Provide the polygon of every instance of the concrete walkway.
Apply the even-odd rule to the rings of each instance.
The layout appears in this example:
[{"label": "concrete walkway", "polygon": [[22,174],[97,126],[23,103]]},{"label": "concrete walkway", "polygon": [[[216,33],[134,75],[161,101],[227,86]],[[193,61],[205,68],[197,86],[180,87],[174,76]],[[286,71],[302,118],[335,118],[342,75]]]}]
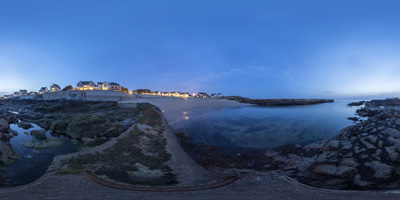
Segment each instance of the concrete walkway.
[{"label": "concrete walkway", "polygon": [[243,176],[238,181],[226,186],[213,189],[179,192],[156,192],[134,191],[115,189],[102,186],[95,183],[83,176],[73,175],[47,175],[32,184],[16,188],[6,190],[4,189],[0,190],[0,197],[2,200],[41,199],[63,199],[67,200],[80,199],[119,199],[123,200],[140,199],[162,199],[166,200],[185,199],[194,199],[205,200],[214,199],[221,200],[225,199],[229,200],[242,199],[260,200],[279,199],[285,200],[292,199],[305,199],[310,200],[315,199],[326,200],[341,199],[364,200],[377,199],[381,200],[390,199],[396,200],[400,198],[400,191],[379,191],[375,192],[363,191],[340,191],[311,188],[291,181],[283,176],[270,172],[254,172]]}]

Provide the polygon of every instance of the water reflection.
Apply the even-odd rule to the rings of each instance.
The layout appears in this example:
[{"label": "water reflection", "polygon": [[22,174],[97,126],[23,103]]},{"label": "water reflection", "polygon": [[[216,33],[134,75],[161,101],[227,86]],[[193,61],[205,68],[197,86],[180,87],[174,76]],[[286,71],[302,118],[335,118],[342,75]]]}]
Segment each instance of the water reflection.
[{"label": "water reflection", "polygon": [[186,131],[192,140],[197,143],[215,146],[226,147],[241,147],[261,149],[268,149],[291,144],[306,144],[326,139],[330,139],[337,135],[341,129],[355,123],[347,118],[355,116],[355,111],[358,107],[350,107],[346,105],[351,101],[337,101],[339,102],[303,106],[269,107],[249,106],[244,107],[224,109],[192,115],[184,117],[185,120],[180,121],[172,127],[176,131]]},{"label": "water reflection", "polygon": [[[61,146],[53,148],[45,149],[40,149],[28,148],[22,145],[23,141],[32,140],[38,141],[39,140],[30,135],[30,131],[36,129],[40,129],[39,125],[33,124],[33,128],[25,130],[19,127],[15,124],[11,124],[10,128],[18,132],[18,136],[11,138],[10,142],[15,152],[20,155],[20,159],[12,165],[5,167],[5,178],[7,183],[12,186],[15,185],[22,185],[30,183],[41,177],[46,171],[55,156],[62,155],[78,151],[79,143],[74,144],[67,138],[63,137],[59,137],[60,139],[65,140],[65,144]],[[54,137],[48,131],[45,136],[48,138]]]}]

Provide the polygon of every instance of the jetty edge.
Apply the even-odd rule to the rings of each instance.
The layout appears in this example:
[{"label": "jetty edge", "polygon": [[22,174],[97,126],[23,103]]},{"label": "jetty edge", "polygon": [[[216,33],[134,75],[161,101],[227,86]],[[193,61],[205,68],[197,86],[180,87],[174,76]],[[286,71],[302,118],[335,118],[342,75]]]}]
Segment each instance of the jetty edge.
[{"label": "jetty edge", "polygon": [[306,105],[323,103],[327,103],[334,102],[334,99],[251,99],[243,97],[237,96],[228,96],[224,99],[233,100],[241,103],[254,104],[264,106],[278,106],[299,105]]}]

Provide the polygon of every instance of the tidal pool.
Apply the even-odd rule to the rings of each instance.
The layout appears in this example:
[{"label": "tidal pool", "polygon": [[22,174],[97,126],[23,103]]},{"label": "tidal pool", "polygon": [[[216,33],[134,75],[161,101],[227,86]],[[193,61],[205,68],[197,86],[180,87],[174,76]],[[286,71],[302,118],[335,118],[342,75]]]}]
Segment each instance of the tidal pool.
[{"label": "tidal pool", "polygon": [[[53,148],[44,149],[40,149],[28,148],[22,145],[23,141],[32,140],[39,141],[39,140],[30,135],[30,131],[36,129],[40,129],[39,125],[33,124],[33,128],[27,129],[27,130],[20,128],[15,124],[11,124],[10,128],[18,132],[18,135],[13,138],[11,138],[10,142],[14,151],[20,155],[20,159],[12,165],[5,167],[5,186],[13,186],[24,185],[32,182],[36,180],[42,176],[50,165],[52,161],[55,156],[67,154],[78,151],[79,147],[79,143],[72,143],[68,138],[60,136],[59,138],[65,141],[64,145]],[[48,131],[46,134],[47,138],[52,138],[53,136]]]}]

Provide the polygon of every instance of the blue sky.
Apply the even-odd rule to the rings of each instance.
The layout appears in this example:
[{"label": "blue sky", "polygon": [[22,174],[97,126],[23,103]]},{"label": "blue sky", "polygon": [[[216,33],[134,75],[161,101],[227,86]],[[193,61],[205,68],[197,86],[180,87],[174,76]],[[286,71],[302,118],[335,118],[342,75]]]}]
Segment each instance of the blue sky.
[{"label": "blue sky", "polygon": [[226,95],[240,95],[253,98],[355,98],[400,96],[400,11],[400,1],[340,0],[184,0],[121,0],[117,1],[91,0],[0,0],[0,94],[8,93],[21,89],[36,91],[41,87],[57,83],[62,87],[76,84],[79,80],[114,81],[130,89],[147,88],[160,91],[205,92],[221,92]]}]

